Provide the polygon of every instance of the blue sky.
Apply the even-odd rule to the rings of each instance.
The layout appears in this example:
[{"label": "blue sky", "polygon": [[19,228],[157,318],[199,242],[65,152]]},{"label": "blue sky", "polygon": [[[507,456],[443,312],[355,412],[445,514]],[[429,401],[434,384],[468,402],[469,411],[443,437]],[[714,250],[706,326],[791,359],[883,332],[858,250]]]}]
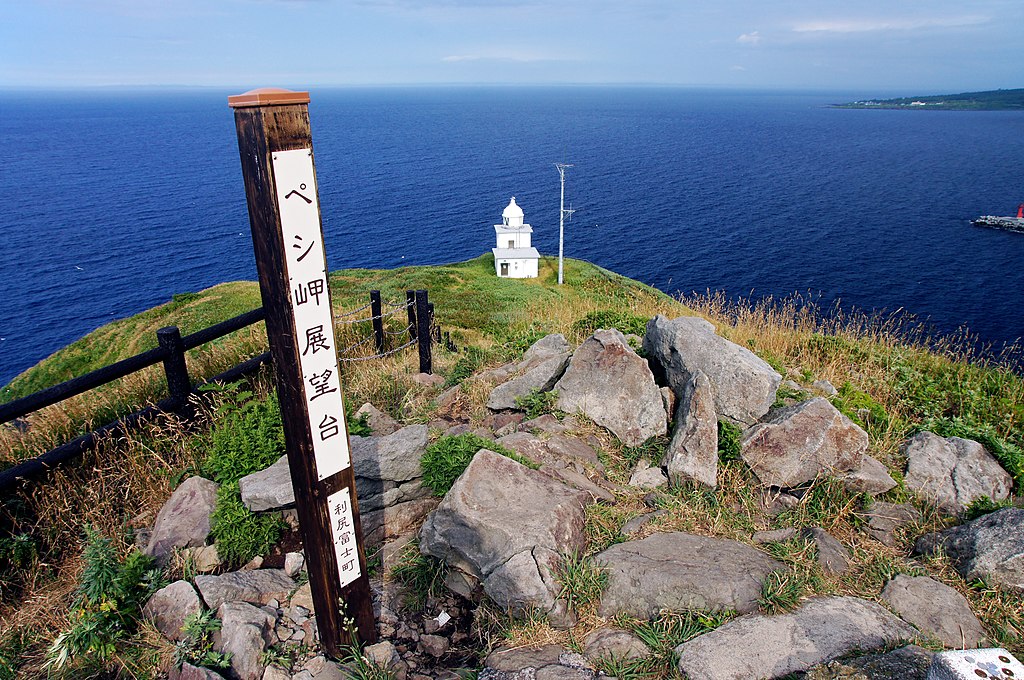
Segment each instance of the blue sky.
[{"label": "blue sky", "polygon": [[873,91],[918,94],[1024,86],[1024,0],[860,0],[856,2],[828,0],[719,0],[711,3],[680,0],[251,0],[0,0],[0,86],[192,85],[243,88],[271,85],[303,88],[336,85],[461,83],[635,83]]}]

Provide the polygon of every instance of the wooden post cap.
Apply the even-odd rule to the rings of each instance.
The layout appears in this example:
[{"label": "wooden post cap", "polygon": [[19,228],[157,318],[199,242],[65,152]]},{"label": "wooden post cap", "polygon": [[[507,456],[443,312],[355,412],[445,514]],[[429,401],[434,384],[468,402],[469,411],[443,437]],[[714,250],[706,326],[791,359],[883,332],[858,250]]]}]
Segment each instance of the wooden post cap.
[{"label": "wooden post cap", "polygon": [[254,89],[239,95],[232,95],[228,97],[228,103],[230,107],[235,108],[293,104],[308,104],[310,100],[309,93],[304,91],[294,91],[281,88],[266,87]]}]

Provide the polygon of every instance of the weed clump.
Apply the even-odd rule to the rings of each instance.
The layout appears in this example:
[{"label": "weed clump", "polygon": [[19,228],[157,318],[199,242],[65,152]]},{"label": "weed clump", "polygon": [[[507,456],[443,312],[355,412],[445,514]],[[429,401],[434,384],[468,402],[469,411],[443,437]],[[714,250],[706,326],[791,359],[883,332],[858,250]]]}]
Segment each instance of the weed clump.
[{"label": "weed clump", "polygon": [[553,413],[558,399],[557,394],[553,391],[542,391],[535,389],[526,394],[515,398],[515,404],[516,408],[524,411],[526,419],[530,420],[538,417],[542,415]]},{"label": "weed clump", "polygon": [[476,453],[482,449],[487,449],[512,459],[533,469],[538,469],[538,465],[493,441],[471,433],[457,435],[446,435],[429,445],[421,461],[424,485],[431,489],[435,496],[444,496],[469,464]]},{"label": "weed clump", "polygon": [[741,448],[742,430],[737,426],[727,421],[719,420],[717,425],[718,433],[718,454],[719,460],[723,463],[728,463],[739,460],[741,456]]},{"label": "weed clump", "polygon": [[646,331],[647,318],[628,312],[616,310],[599,310],[587,314],[573,323],[570,329],[570,333],[575,342],[580,342],[590,336],[598,329],[616,329],[625,335],[633,334],[642,336]]}]

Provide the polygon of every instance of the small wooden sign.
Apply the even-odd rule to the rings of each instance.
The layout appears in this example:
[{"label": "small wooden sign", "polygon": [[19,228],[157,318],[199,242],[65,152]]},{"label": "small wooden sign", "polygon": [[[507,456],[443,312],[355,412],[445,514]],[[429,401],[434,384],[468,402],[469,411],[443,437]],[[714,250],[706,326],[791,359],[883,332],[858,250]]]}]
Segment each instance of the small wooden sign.
[{"label": "small wooden sign", "polygon": [[264,89],[228,98],[235,117],[251,229],[270,346],[274,362],[287,452],[321,644],[328,656],[339,657],[343,645],[355,642],[341,622],[353,618],[360,643],[377,641],[347,428],[328,279],[306,93]]}]

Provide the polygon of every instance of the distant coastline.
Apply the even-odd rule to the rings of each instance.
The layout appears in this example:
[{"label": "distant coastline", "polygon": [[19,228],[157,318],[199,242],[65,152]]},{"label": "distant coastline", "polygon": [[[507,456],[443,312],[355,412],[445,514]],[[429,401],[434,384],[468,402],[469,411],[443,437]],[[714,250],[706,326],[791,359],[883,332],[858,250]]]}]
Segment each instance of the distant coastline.
[{"label": "distant coastline", "polygon": [[1024,110],[1024,88],[1018,89],[1005,89],[944,95],[937,95],[884,99],[861,100],[840,104],[833,104],[832,108],[859,109],[922,110],[957,110],[980,111],[1011,110]]}]

